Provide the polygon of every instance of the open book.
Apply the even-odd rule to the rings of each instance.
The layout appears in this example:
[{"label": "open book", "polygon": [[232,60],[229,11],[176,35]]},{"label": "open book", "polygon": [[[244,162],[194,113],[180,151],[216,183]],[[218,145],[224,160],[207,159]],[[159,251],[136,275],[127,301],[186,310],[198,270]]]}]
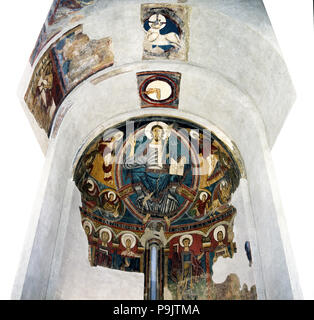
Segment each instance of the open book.
[{"label": "open book", "polygon": [[178,175],[183,176],[184,172],[184,166],[186,162],[186,158],[184,157],[182,157],[179,162],[178,162],[172,158],[171,157],[170,164],[170,168],[169,173],[172,175]]}]

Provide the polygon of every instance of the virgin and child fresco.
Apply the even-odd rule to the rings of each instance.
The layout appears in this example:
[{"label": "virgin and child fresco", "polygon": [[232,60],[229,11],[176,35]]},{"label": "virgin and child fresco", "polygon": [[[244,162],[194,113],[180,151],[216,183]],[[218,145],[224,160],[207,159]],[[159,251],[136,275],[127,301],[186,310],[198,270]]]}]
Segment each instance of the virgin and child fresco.
[{"label": "virgin and child fresco", "polygon": [[160,299],[215,299],[219,297],[256,299],[255,287],[243,294],[240,287],[236,294],[229,294],[232,287],[240,282],[236,275],[229,276],[224,285],[212,282],[213,266],[219,259],[232,259],[238,250],[234,238],[233,228],[236,210],[230,203],[232,196],[239,184],[242,173],[239,159],[235,158],[230,148],[212,132],[191,122],[177,118],[153,116],[148,118],[135,118],[104,131],[93,140],[81,153],[76,165],[74,180],[81,193],[82,205],[80,209],[82,221],[89,245],[89,258],[91,266],[99,266],[127,271],[148,273],[150,269],[149,248],[151,242],[157,243],[162,258],[158,268],[162,280],[157,286]]}]

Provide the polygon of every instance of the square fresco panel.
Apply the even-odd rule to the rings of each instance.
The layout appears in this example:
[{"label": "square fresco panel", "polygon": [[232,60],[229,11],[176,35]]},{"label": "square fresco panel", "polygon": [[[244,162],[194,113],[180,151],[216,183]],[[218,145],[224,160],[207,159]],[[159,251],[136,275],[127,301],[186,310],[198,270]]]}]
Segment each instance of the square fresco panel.
[{"label": "square fresco panel", "polygon": [[77,85],[92,75],[101,70],[112,66],[114,62],[114,56],[111,48],[112,40],[108,37],[97,40],[90,39],[87,35],[83,33],[83,26],[79,25],[66,33],[50,46],[48,50],[39,61],[36,66],[29,86],[25,95],[25,101],[40,127],[44,129],[49,136],[54,116],[60,105],[67,94]]},{"label": "square fresco panel", "polygon": [[49,12],[48,17],[48,24],[51,25],[55,23],[73,13],[75,13],[87,6],[94,4],[95,0],[54,0],[52,7]]}]

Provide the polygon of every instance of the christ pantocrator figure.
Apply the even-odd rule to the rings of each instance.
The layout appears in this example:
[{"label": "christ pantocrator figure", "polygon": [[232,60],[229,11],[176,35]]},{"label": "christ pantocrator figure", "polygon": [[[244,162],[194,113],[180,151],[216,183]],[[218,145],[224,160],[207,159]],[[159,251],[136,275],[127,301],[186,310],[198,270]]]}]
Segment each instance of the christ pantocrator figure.
[{"label": "christ pantocrator figure", "polygon": [[[179,202],[175,191],[179,181],[180,173],[183,175],[185,158],[175,159],[172,156],[171,148],[169,148],[169,138],[172,127],[162,122],[151,122],[145,129],[145,133],[146,137],[140,143],[132,134],[128,141],[130,148],[129,154],[126,159],[124,165],[125,169],[131,170],[132,181],[137,198],[136,199],[137,206],[143,214],[148,214],[152,216],[161,217],[170,216],[173,212],[177,210],[179,206]],[[177,171],[178,162],[183,168],[182,172]]]}]

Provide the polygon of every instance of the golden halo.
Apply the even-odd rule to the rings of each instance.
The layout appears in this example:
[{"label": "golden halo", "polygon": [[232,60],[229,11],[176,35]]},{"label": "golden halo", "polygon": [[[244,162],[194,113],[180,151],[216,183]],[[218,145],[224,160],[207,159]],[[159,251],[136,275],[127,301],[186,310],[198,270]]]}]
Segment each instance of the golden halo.
[{"label": "golden halo", "polygon": [[108,241],[106,242],[110,242],[112,238],[112,233],[110,229],[108,228],[101,228],[99,232],[99,236],[100,240],[103,232],[104,232],[108,233],[109,237]]},{"label": "golden halo", "polygon": [[170,136],[171,130],[169,130],[168,126],[166,123],[159,121],[155,121],[150,123],[145,127],[145,134],[149,140],[151,140],[153,139],[152,132],[152,128],[155,126],[159,126],[163,129],[163,133],[162,140],[164,140]]},{"label": "golden halo", "polygon": [[219,231],[220,233],[220,230],[223,234],[223,239],[225,239],[226,231],[224,226],[223,225],[219,225],[221,226],[216,227],[214,231],[214,238],[218,243],[218,239],[217,237]]},{"label": "golden halo", "polygon": [[90,222],[86,220],[83,222],[83,228],[85,232],[85,227],[88,226],[90,230],[89,235],[92,233],[92,226]]},{"label": "golden halo", "polygon": [[109,197],[112,193],[114,196],[113,202],[114,201],[117,199],[117,196],[115,192],[111,191],[109,191],[108,194],[108,200],[109,198]]},{"label": "golden halo", "polygon": [[206,201],[208,199],[209,195],[209,193],[205,191],[202,191],[199,196],[199,199],[202,200],[202,197],[205,193],[206,197]]},{"label": "golden halo", "polygon": [[87,187],[88,191],[92,192],[94,190],[95,186],[95,182],[91,179],[89,179],[91,178],[87,179],[87,183],[90,183],[92,186],[88,188]]},{"label": "golden halo", "polygon": [[179,240],[179,242],[182,248],[183,246],[184,248],[183,240],[188,239],[189,239],[190,243],[189,246],[191,246],[193,242],[193,238],[192,235],[188,234],[184,234],[186,235],[182,235]]}]

